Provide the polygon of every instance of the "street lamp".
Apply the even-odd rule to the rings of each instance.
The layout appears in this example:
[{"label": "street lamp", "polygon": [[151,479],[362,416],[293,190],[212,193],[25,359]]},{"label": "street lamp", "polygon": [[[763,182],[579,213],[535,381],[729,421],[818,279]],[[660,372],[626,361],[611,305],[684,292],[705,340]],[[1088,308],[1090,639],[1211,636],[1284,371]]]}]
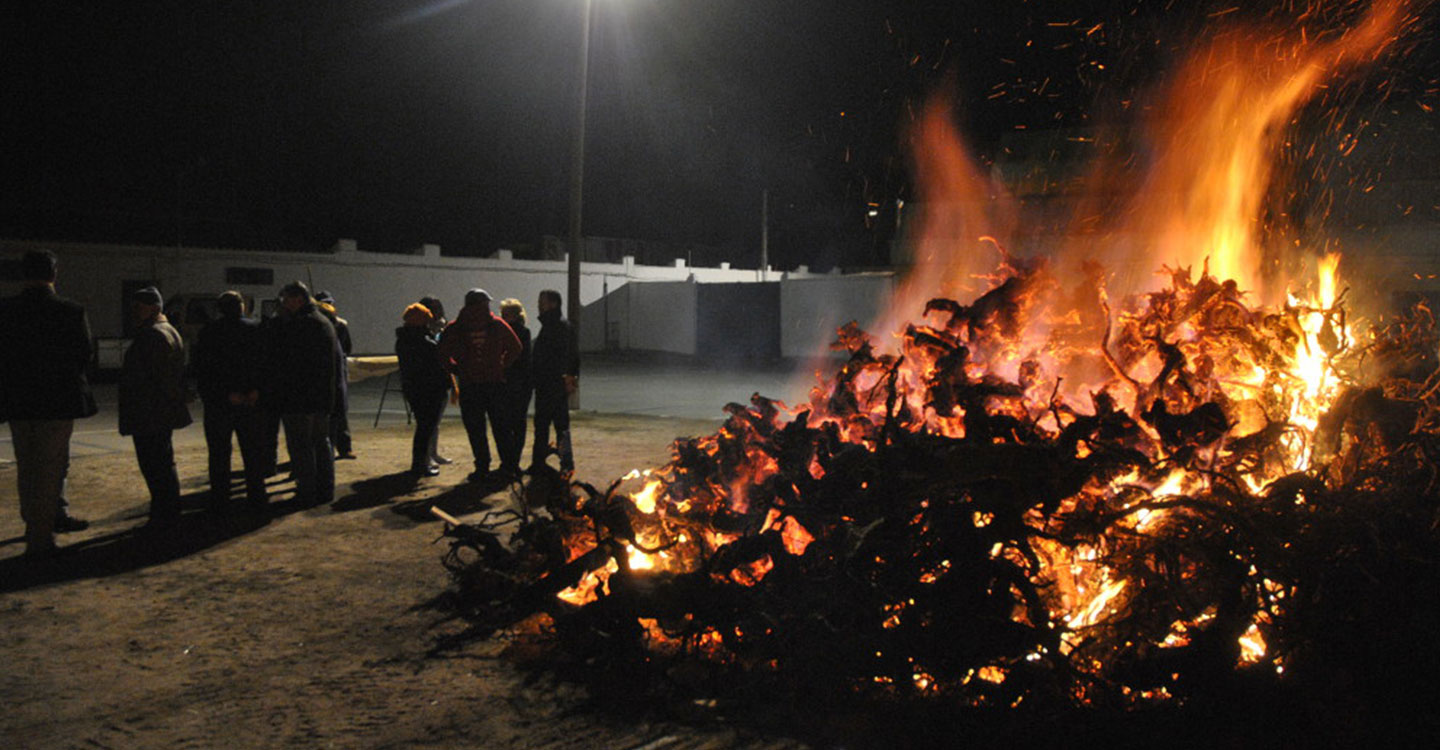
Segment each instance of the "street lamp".
[{"label": "street lamp", "polygon": [[589,51],[595,10],[594,0],[584,0],[584,18],[579,55],[577,117],[572,154],[570,197],[569,246],[567,270],[568,317],[573,333],[572,339],[573,355],[578,357],[581,309],[580,298],[580,273],[583,248],[583,191],[587,104]]}]

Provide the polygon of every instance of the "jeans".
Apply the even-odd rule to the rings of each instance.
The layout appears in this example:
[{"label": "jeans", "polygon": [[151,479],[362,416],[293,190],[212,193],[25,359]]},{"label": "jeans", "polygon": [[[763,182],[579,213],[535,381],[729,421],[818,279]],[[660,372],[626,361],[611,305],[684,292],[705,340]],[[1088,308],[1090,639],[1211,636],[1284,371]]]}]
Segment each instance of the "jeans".
[{"label": "jeans", "polygon": [[436,428],[431,434],[428,450],[428,460],[438,463],[440,456],[438,449],[438,431],[439,423],[443,418],[444,413],[450,397],[451,391],[447,389],[444,393],[438,408],[438,412]]},{"label": "jeans", "polygon": [[152,522],[172,522],[180,517],[180,490],[173,449],[173,429],[158,432],[132,435],[138,464],[151,496],[150,518]]},{"label": "jeans", "polygon": [[334,455],[329,435],[329,413],[299,413],[282,415],[287,448],[290,458],[291,472],[296,484],[296,498],[299,504],[309,506],[328,503],[334,500]]},{"label": "jeans", "polygon": [[54,523],[61,512],[64,482],[69,460],[69,443],[73,429],[73,420],[11,420],[10,427],[16,464],[16,478],[22,519],[26,525],[27,549],[40,551],[54,546]]},{"label": "jeans", "polygon": [[432,465],[433,447],[438,436],[439,423],[445,407],[449,392],[441,390],[422,394],[408,394],[406,398],[415,419],[415,428],[412,444],[412,452],[411,471],[417,471],[426,469]]},{"label": "jeans", "polygon": [[509,448],[508,433],[505,429],[505,413],[503,409],[503,383],[466,383],[461,386],[459,401],[462,419],[472,450],[477,471],[488,471],[490,463],[489,443],[486,432],[487,416],[494,435],[497,449],[501,454],[501,465],[506,463]]},{"label": "jeans", "polygon": [[556,435],[556,452],[560,457],[561,470],[573,470],[574,464],[570,435],[569,398],[563,380],[549,383],[537,383],[535,389],[535,431],[532,455],[532,464],[541,465],[549,454],[549,434],[552,424]]},{"label": "jeans", "polygon": [[262,415],[252,407],[234,406],[221,402],[206,402],[204,406],[203,426],[208,450],[208,473],[212,502],[226,502],[230,497],[232,433],[238,441],[244,471],[247,499],[253,503],[263,503],[267,498],[265,487],[266,469],[263,453]]}]

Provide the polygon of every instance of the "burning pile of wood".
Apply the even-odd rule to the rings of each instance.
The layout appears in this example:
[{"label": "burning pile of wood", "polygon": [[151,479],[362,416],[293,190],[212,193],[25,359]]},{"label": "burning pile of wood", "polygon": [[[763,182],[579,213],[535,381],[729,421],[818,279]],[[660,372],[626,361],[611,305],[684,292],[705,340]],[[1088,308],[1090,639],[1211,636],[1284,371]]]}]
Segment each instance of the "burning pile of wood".
[{"label": "burning pile of wood", "polygon": [[712,435],[676,441],[669,465],[597,487],[532,482],[545,510],[449,526],[454,586],[446,601],[471,627],[448,646],[501,633],[524,633],[595,667],[709,695],[755,689],[938,701],[957,706],[1132,706],[1209,700],[1240,685],[1291,685],[1357,694],[1435,667],[1440,554],[1435,530],[1440,459],[1440,378],[1435,321],[1423,306],[1357,337],[1334,291],[1275,309],[1252,307],[1232,283],[1175,271],[1168,287],[1111,312],[1098,285],[1065,295],[1042,263],[1008,260],[996,286],[970,304],[934,299],[890,355],[852,324],[839,332],[848,360],[802,407],[790,409],[757,395]]}]

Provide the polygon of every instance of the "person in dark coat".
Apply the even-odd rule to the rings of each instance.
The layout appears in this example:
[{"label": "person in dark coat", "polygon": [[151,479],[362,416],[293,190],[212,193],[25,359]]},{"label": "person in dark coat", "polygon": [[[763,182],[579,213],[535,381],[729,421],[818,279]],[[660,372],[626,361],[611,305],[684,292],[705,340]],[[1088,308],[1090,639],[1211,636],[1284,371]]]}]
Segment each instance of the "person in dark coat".
[{"label": "person in dark coat", "polygon": [[337,358],[339,349],[334,330],[326,316],[317,309],[305,284],[295,280],[281,289],[282,311],[273,326],[271,339],[267,344],[268,357],[264,401],[270,409],[281,415],[292,474],[296,484],[296,500],[302,507],[330,503],[334,497],[334,455],[329,435],[330,413],[336,402]]},{"label": "person in dark coat", "polygon": [[519,339],[506,323],[490,311],[491,296],[482,289],[473,289],[467,293],[464,306],[453,323],[446,327],[439,341],[439,356],[443,367],[458,376],[461,414],[475,461],[475,471],[469,476],[473,480],[482,480],[490,474],[490,453],[486,430],[488,416],[503,466],[510,464],[508,435],[503,429],[505,415],[501,409],[505,369],[519,357],[521,345]]},{"label": "person in dark coat", "polygon": [[[537,304],[541,328],[533,343],[531,370],[535,394],[535,432],[530,471],[535,471],[544,465],[549,453],[559,454],[561,472],[574,472],[574,462],[569,420],[569,397],[578,385],[579,363],[574,348],[573,331],[561,315],[562,298],[558,291],[545,290],[540,293]],[[556,435],[556,448],[549,447],[549,434],[552,424]]]},{"label": "person in dark coat", "polygon": [[450,390],[450,376],[442,369],[438,353],[438,343],[429,328],[434,316],[426,306],[416,303],[407,307],[402,318],[404,325],[396,329],[396,352],[402,380],[402,391],[416,422],[412,445],[412,456],[410,471],[414,476],[433,476],[439,473],[439,468],[432,460],[431,449]]},{"label": "person in dark coat", "polygon": [[[435,296],[426,296],[419,299],[419,304],[424,305],[433,317],[428,327],[431,336],[437,339],[449,322],[442,302]],[[451,459],[440,454],[438,448],[438,438],[439,432],[438,427],[432,436],[429,454],[430,461],[438,465],[446,465],[453,463]],[[455,387],[453,378],[449,378],[447,397],[447,402],[452,401],[455,394]],[[446,404],[441,404],[440,411],[442,420]]]},{"label": "person in dark coat", "polygon": [[279,434],[281,429],[280,415],[272,409],[269,400],[266,396],[269,390],[268,377],[271,356],[269,348],[280,320],[278,305],[276,311],[269,315],[260,317],[258,328],[260,344],[259,363],[260,396],[256,408],[259,425],[259,462],[264,477],[268,479],[278,473]]},{"label": "person in dark coat", "polygon": [[316,294],[314,299],[317,307],[330,321],[334,328],[340,351],[337,361],[339,366],[337,374],[337,399],[335,407],[331,412],[330,435],[338,460],[354,460],[356,456],[353,451],[353,443],[348,418],[348,358],[353,352],[353,345],[347,321],[338,315],[335,298],[329,291],[321,291]]},{"label": "person in dark coat", "polygon": [[25,554],[32,556],[48,555],[56,549],[54,532],[84,529],[89,524],[68,514],[63,497],[69,461],[69,445],[75,419],[93,416],[98,410],[84,372],[91,359],[91,337],[84,307],[56,295],[54,285],[58,264],[56,256],[48,251],[31,251],[22,256],[21,267],[24,289],[16,296],[0,301],[0,421],[9,421],[16,466],[16,479],[22,519],[25,523]]},{"label": "person in dark coat", "polygon": [[244,469],[247,501],[255,508],[262,507],[268,498],[265,489],[266,468],[262,456],[262,423],[257,407],[263,353],[258,322],[244,317],[244,298],[239,292],[227,291],[217,298],[219,317],[207,324],[199,333],[190,363],[203,406],[203,422],[208,451],[210,495],[212,507],[222,509],[230,502],[231,455],[232,433],[238,441]]},{"label": "person in dark coat", "polygon": [[183,379],[185,372],[185,354],[183,338],[162,313],[162,297],[155,287],[149,286],[132,293],[132,314],[139,327],[123,358],[119,386],[119,433],[132,437],[139,466],[151,496],[149,527],[164,530],[174,526],[180,515],[180,490],[173,449],[173,431],[189,425],[192,421],[187,407]]},{"label": "person in dark coat", "polygon": [[522,303],[518,299],[510,298],[502,301],[500,305],[501,317],[517,336],[522,346],[520,357],[506,369],[503,400],[506,417],[505,429],[509,435],[510,445],[507,451],[501,451],[503,459],[507,454],[514,463],[500,466],[502,470],[513,476],[520,475],[519,461],[523,452],[527,430],[527,417],[532,391],[530,371],[531,351],[531,334],[526,324],[526,314]]}]

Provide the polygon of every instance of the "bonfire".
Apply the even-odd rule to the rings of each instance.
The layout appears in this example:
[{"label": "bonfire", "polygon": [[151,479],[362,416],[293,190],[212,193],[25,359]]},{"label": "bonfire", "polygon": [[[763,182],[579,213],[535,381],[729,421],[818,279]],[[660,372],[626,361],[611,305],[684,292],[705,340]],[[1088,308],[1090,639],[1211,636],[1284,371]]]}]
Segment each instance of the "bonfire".
[{"label": "bonfire", "polygon": [[[853,323],[837,332],[841,365],[820,375],[807,404],[786,405],[760,396],[726,407],[729,417],[714,435],[676,440],[668,465],[623,476],[608,486],[533,482],[529,507],[469,525],[450,519],[451,606],[471,627],[445,646],[504,633],[539,636],[560,652],[701,694],[764,687],[792,694],[816,690],[967,706],[1134,707],[1208,700],[1239,685],[1345,685],[1356,692],[1417,674],[1434,664],[1437,541],[1440,393],[1436,323],[1426,306],[1361,322],[1350,310],[1337,254],[1313,255],[1281,287],[1261,267],[1255,216],[1266,190],[1278,131],[1319,84],[1385,49],[1408,23],[1399,4],[1380,2],[1353,27],[1318,40],[1245,46],[1239,31],[1222,37],[1182,74],[1167,135],[1178,150],[1210,128],[1206,150],[1160,160],[1112,236],[1148,237],[1143,257],[1171,259],[1154,289],[1113,288],[1120,276],[1073,253],[1013,255],[998,224],[964,197],[985,189],[980,171],[962,162],[946,101],[932,108],[920,128],[921,181],[934,199],[917,266],[872,336]],[[1267,65],[1224,55],[1263,48]]]}]

